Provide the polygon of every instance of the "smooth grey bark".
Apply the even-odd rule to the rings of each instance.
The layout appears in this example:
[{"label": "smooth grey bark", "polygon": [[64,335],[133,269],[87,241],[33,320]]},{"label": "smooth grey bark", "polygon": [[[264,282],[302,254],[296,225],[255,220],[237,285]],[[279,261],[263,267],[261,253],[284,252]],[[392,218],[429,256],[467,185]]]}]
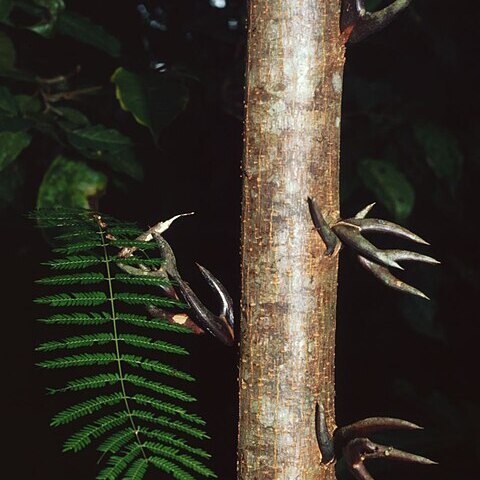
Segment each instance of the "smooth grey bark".
[{"label": "smooth grey bark", "polygon": [[322,465],[315,435],[315,402],[323,400],[330,430],[334,428],[334,362],[337,273],[337,256],[324,257],[325,247],[313,227],[307,204],[307,196],[314,197],[328,221],[333,221],[339,218],[339,158],[342,84],[345,47],[340,31],[340,0],[249,0],[249,15],[245,135],[243,171],[241,341],[238,479],[243,480],[331,480],[335,478],[333,465]]}]

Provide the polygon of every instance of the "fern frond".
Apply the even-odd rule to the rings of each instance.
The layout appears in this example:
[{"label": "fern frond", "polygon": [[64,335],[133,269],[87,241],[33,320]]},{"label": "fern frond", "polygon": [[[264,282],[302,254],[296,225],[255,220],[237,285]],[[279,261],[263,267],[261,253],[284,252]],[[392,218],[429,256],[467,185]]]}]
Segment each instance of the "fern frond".
[{"label": "fern frond", "polygon": [[130,334],[124,334],[118,339],[129,345],[136,347],[149,349],[161,351],[168,353],[179,355],[189,355],[188,351],[184,348],[164,341],[156,340],[151,339],[153,338],[138,335]]},{"label": "fern frond", "polygon": [[129,419],[128,412],[122,411],[106,416],[102,417],[91,424],[87,425],[67,439],[64,445],[63,452],[72,451],[76,452],[81,450],[91,443],[92,440],[98,438],[107,432],[126,423]]},{"label": "fern frond", "polygon": [[[106,433],[128,422],[128,413],[123,411],[121,412],[117,412],[111,415],[105,416],[95,421],[94,423],[87,425],[77,432],[72,435],[65,441],[63,450],[64,452],[71,451],[77,452],[83,449],[93,441]],[[134,437],[132,433],[130,437]]]},{"label": "fern frond", "polygon": [[159,297],[155,295],[150,294],[130,293],[124,293],[123,292],[115,294],[115,300],[121,301],[128,304],[133,305],[152,305],[162,307],[186,307],[186,305],[176,300],[164,297]]},{"label": "fern frond", "polygon": [[158,286],[162,287],[171,285],[171,282],[160,277],[146,276],[148,275],[140,276],[133,275],[127,274],[123,274],[119,273],[114,276],[115,280],[125,284],[136,285],[154,286]]},{"label": "fern frond", "polygon": [[49,389],[48,392],[52,394],[69,391],[81,391],[85,390],[102,388],[109,385],[112,385],[119,382],[120,378],[118,374],[108,373],[104,373],[100,374],[87,377],[83,377],[69,381],[65,387],[58,389]]},{"label": "fern frond", "polygon": [[186,454],[182,454],[176,449],[158,442],[147,441],[142,444],[146,449],[159,456],[165,457],[183,465],[188,468],[208,478],[217,478],[213,471],[204,466],[202,463]]},{"label": "fern frond", "polygon": [[120,239],[110,240],[109,244],[118,248],[135,248],[141,250],[150,250],[157,249],[155,242],[140,241],[136,240],[131,240],[124,238],[118,238]]},{"label": "fern frond", "polygon": [[[149,466],[158,468],[174,479],[195,480],[196,476],[213,477],[213,472],[200,462],[209,458],[208,452],[189,444],[181,435],[201,439],[209,438],[201,428],[205,423],[200,417],[177,404],[194,402],[195,398],[181,389],[162,383],[163,375],[186,383],[194,380],[191,375],[166,363],[161,357],[187,355],[187,350],[176,344],[153,337],[136,334],[135,328],[174,333],[191,333],[190,329],[170,322],[132,313],[132,306],[185,309],[186,305],[164,295],[165,287],[172,285],[161,273],[151,274],[149,268],[158,269],[164,263],[163,259],[150,257],[147,253],[156,247],[155,242],[144,242],[130,237],[140,235],[141,231],[134,225],[121,223],[111,217],[87,211],[41,212],[37,217],[39,225],[65,228],[56,239],[60,244],[55,250],[59,257],[45,263],[51,270],[62,272],[37,282],[45,286],[70,287],[76,291],[62,291],[38,298],[37,303],[57,308],[77,307],[77,311],[54,314],[40,320],[49,325],[101,327],[103,331],[92,332],[44,342],[36,349],[44,353],[82,349],[80,353],[42,360],[37,364],[46,369],[99,368],[104,372],[69,380],[63,388],[50,389],[49,393],[82,392],[87,398],[64,409],[53,417],[50,425],[57,427],[77,421],[84,423],[64,444],[64,451],[79,451],[98,439],[98,449],[108,464],[97,476],[97,480],[143,480]],[[134,254],[126,258],[118,257],[121,248],[134,249]],[[127,269],[119,273],[117,264],[135,266],[139,270]],[[147,286],[150,292],[157,288],[158,294],[135,291]],[[130,271],[146,271],[145,275],[129,275]],[[88,396],[88,392],[98,390],[100,394]],[[146,353],[131,354],[132,348]],[[136,287],[134,292],[128,291],[131,286]],[[131,374],[132,369],[142,374]],[[149,396],[141,391],[153,392]],[[105,325],[111,326],[106,332]]]},{"label": "fern frond", "polygon": [[195,480],[195,478],[174,463],[169,460],[168,459],[154,456],[148,458],[149,462],[156,466],[160,470],[164,472],[172,475],[174,479],[179,480]]},{"label": "fern frond", "polygon": [[184,402],[193,402],[196,400],[194,396],[189,395],[181,390],[151,380],[141,376],[131,374],[127,373],[123,379],[126,382],[138,387],[146,389],[171,397]]},{"label": "fern frond", "polygon": [[112,226],[108,229],[109,233],[114,236],[120,236],[125,235],[129,238],[133,237],[137,237],[143,233],[143,231],[139,228],[135,226],[131,225],[123,224],[124,225]]},{"label": "fern frond", "polygon": [[129,257],[125,258],[117,257],[109,259],[111,262],[120,263],[127,265],[137,266],[140,264],[147,266],[155,267],[159,267],[164,264],[163,259],[157,258],[145,258]]},{"label": "fern frond", "polygon": [[60,293],[55,295],[40,297],[34,300],[37,303],[44,304],[48,304],[54,307],[60,307],[64,306],[68,307],[75,306],[97,306],[105,303],[109,300],[104,292],[75,292],[73,293]]},{"label": "fern frond", "polygon": [[90,399],[78,404],[73,405],[55,415],[51,421],[50,425],[55,427],[69,423],[80,418],[94,413],[102,409],[107,406],[115,405],[123,401],[123,395],[119,392],[110,395],[98,396],[93,399]]},{"label": "fern frond", "polygon": [[212,456],[203,450],[199,448],[195,448],[188,445],[185,440],[179,438],[175,435],[159,430],[151,430],[147,428],[142,428],[141,432],[142,436],[156,440],[159,440],[164,443],[169,444],[180,449],[196,455],[203,458],[208,459]]},{"label": "fern frond", "polygon": [[131,325],[144,328],[160,330],[179,333],[186,333],[191,334],[192,330],[188,328],[178,324],[171,323],[165,320],[149,318],[141,315],[121,313],[117,318],[117,320]]},{"label": "fern frond", "polygon": [[38,320],[46,324],[71,325],[102,325],[108,323],[112,321],[111,315],[106,312],[95,313],[95,312],[86,313],[82,313],[76,312],[77,313],[63,314],[56,314],[44,319],[40,319]]},{"label": "fern frond", "polygon": [[132,410],[132,416],[136,418],[141,419],[148,422],[166,427],[170,429],[185,433],[199,439],[204,439],[209,438],[207,434],[203,431],[199,429],[178,420],[173,420],[167,417],[162,416],[158,416],[150,412],[145,411],[141,410]]},{"label": "fern frond", "polygon": [[81,367],[96,365],[105,365],[116,362],[117,358],[114,353],[84,353],[82,354],[46,360],[37,363],[37,366],[50,369]]},{"label": "fern frond", "polygon": [[142,459],[144,458],[140,458],[134,461],[130,467],[127,471],[125,476],[124,476],[123,480],[142,480],[147,471],[148,467],[148,460]]},{"label": "fern frond", "polygon": [[105,453],[117,453],[130,442],[135,434],[131,426],[121,430],[114,433],[105,440],[97,447],[97,451]]},{"label": "fern frond", "polygon": [[132,462],[142,453],[142,446],[137,444],[133,443],[126,448],[123,456],[117,455],[112,455],[107,462],[109,466],[102,470],[97,477],[97,480],[114,480],[118,479],[123,472],[129,465]]},{"label": "fern frond", "polygon": [[57,341],[52,341],[46,342],[37,347],[37,351],[52,351],[60,349],[73,349],[87,347],[91,347],[95,345],[102,345],[114,340],[113,334],[109,333],[97,333],[99,334],[94,334],[70,337]]},{"label": "fern frond", "polygon": [[183,419],[195,424],[204,426],[206,422],[196,414],[189,413],[183,408],[177,405],[172,404],[143,394],[138,393],[131,397],[138,404],[151,407],[156,410],[167,413],[171,415],[178,415]]},{"label": "fern frond", "polygon": [[82,252],[87,252],[102,246],[101,240],[100,238],[94,239],[92,240],[86,240],[68,244],[66,246],[53,249],[53,252],[63,254],[70,255]]},{"label": "fern frond", "polygon": [[193,377],[185,372],[174,368],[159,361],[132,355],[123,354],[120,358],[122,362],[123,362],[135,368],[139,368],[148,371],[150,371],[177,378],[187,381],[194,381]]},{"label": "fern frond", "polygon": [[36,280],[37,283],[47,285],[76,285],[74,284],[82,285],[97,284],[102,282],[106,280],[104,274],[97,272],[88,272],[86,273],[81,273],[66,275],[54,276]]},{"label": "fern frond", "polygon": [[42,263],[54,270],[62,270],[81,269],[85,269],[95,265],[103,264],[103,259],[94,255],[84,255],[82,256],[78,255],[76,256],[70,256],[63,258],[58,258]]}]

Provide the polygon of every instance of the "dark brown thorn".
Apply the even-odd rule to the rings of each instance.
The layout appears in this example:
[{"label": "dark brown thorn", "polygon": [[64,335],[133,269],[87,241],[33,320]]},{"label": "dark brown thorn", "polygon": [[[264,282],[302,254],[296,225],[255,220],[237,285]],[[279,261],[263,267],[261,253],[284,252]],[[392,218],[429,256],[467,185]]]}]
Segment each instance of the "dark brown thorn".
[{"label": "dark brown thorn", "polygon": [[402,461],[427,465],[433,465],[437,463],[425,457],[416,455],[393,448],[374,443],[367,438],[354,438],[348,442],[343,449],[343,455],[346,465],[354,476],[359,480],[373,480],[373,478],[369,473],[364,465],[364,461],[370,459],[384,459]]},{"label": "dark brown thorn", "polygon": [[371,261],[359,255],[357,258],[362,266],[371,272],[372,274],[386,285],[391,288],[423,298],[430,301],[429,297],[419,290],[405,283],[398,279],[385,267]]},{"label": "dark brown thorn", "polygon": [[357,219],[364,219],[376,204],[376,202],[374,202],[368,205],[357,213],[354,218]]},{"label": "dark brown thorn", "polygon": [[329,464],[334,460],[335,456],[334,449],[334,445],[332,437],[328,430],[326,422],[324,408],[322,403],[317,402],[315,409],[315,426],[316,436],[318,444],[321,454],[321,464]]},{"label": "dark brown thorn", "polygon": [[209,310],[205,306],[198,298],[189,285],[180,278],[178,280],[178,285],[183,297],[191,307],[197,322],[201,328],[208,331],[216,338],[226,345],[229,346],[233,345],[234,339],[233,330],[225,316],[220,315],[220,316],[215,315]]},{"label": "dark brown thorn", "polygon": [[395,19],[397,15],[408,7],[412,0],[396,0],[391,4],[378,12],[367,12],[364,7],[364,0],[344,0],[344,7],[342,15],[341,26],[342,31],[349,27],[353,27],[352,31],[349,37],[348,41],[352,43],[356,43],[386,27]]},{"label": "dark brown thorn", "polygon": [[216,291],[221,301],[222,306],[222,310],[219,317],[224,317],[233,330],[234,327],[233,302],[227,290],[221,282],[208,270],[204,267],[197,263],[196,264],[203,276],[206,280],[210,287]]},{"label": "dark brown thorn", "polygon": [[355,216],[355,218],[345,219],[342,222],[356,226],[360,228],[360,231],[369,231],[387,233],[416,242],[420,244],[429,245],[429,243],[409,230],[401,226],[389,221],[378,219],[366,219]]},{"label": "dark brown thorn", "polygon": [[403,268],[393,259],[389,257],[387,253],[379,249],[361,235],[360,227],[343,221],[340,221],[331,228],[342,242],[348,245],[361,255],[382,265],[403,270]]},{"label": "dark brown thorn", "polygon": [[310,214],[313,222],[316,229],[323,241],[326,246],[325,256],[331,256],[339,247],[339,240],[326,221],[323,216],[314,199],[309,197],[307,198]]},{"label": "dark brown thorn", "polygon": [[233,314],[232,301],[226,290],[216,278],[204,268],[199,266],[202,274],[206,279],[211,287],[216,290],[220,297],[222,304],[223,311],[217,316],[205,307],[190,287],[181,277],[176,266],[176,260],[173,251],[167,241],[159,233],[151,232],[158,245],[162,255],[165,260],[165,268],[170,278],[174,280],[186,302],[191,306],[195,319],[200,327],[210,333],[216,338],[226,345],[231,346],[234,342],[234,334],[233,329],[229,322],[233,320]]},{"label": "dark brown thorn", "polygon": [[337,444],[343,446],[352,439],[359,437],[364,437],[370,434],[387,430],[420,430],[424,428],[411,422],[400,419],[388,417],[370,417],[365,419],[355,422],[347,426],[339,428],[335,431],[334,437]]}]

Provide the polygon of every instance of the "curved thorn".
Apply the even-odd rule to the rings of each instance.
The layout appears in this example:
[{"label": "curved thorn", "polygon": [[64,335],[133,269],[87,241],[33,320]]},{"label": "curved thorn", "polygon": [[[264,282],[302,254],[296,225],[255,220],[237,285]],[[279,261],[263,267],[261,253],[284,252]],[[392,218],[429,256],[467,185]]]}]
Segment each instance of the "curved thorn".
[{"label": "curved thorn", "polygon": [[440,264],[441,262],[429,256],[413,252],[402,250],[386,250],[385,254],[396,261],[415,261],[427,263],[432,264]]},{"label": "curved thorn", "polygon": [[389,221],[378,219],[371,219],[359,218],[357,213],[357,217],[344,220],[342,221],[360,228],[360,231],[371,231],[376,232],[389,233],[398,237],[410,240],[420,244],[429,245],[429,243],[409,230],[401,226]]},{"label": "curved thorn", "polygon": [[222,311],[220,316],[226,319],[231,327],[234,328],[233,303],[232,299],[229,294],[227,290],[221,282],[208,270],[204,267],[197,263],[196,264],[204,278],[205,278],[210,287],[216,291],[221,301],[222,307]]},{"label": "curved thorn", "polygon": [[193,311],[198,324],[201,328],[209,332],[224,344],[230,346],[234,344],[234,337],[233,328],[229,325],[230,318],[233,318],[231,299],[223,286],[212,274],[202,267],[200,269],[202,274],[213,288],[219,293],[222,303],[223,311],[219,316],[215,315],[206,308],[186,282],[181,277],[176,266],[176,260],[173,251],[168,243],[161,235],[156,232],[151,232],[155,239],[165,261],[165,269],[168,274],[176,283],[186,302],[189,304]]},{"label": "curved thorn", "polygon": [[387,430],[421,430],[424,428],[411,422],[396,418],[388,417],[371,417],[355,422],[347,426],[337,429],[334,434],[335,442],[340,445],[343,445],[353,439],[359,437],[364,437],[370,434]]},{"label": "curved thorn", "polygon": [[323,404],[317,402],[315,410],[315,426],[316,436],[320,451],[322,456],[321,461],[322,464],[327,464],[333,461],[335,457],[334,449],[334,445],[332,437],[328,430],[326,423],[324,408]]},{"label": "curved thorn", "polygon": [[313,222],[316,229],[326,246],[326,250],[325,255],[330,256],[334,253],[339,244],[339,240],[328,224],[325,220],[321,212],[316,203],[312,198],[309,197],[307,198],[310,214]]},{"label": "curved thorn", "polygon": [[234,341],[233,331],[225,317],[214,315],[211,311],[206,308],[193,291],[188,284],[181,279],[178,280],[179,288],[184,298],[190,306],[200,327],[210,332],[215,337],[227,346],[233,345]]},{"label": "curved thorn", "polygon": [[359,227],[344,221],[340,221],[332,227],[332,229],[342,242],[348,245],[358,253],[382,265],[403,270],[403,268],[393,259],[389,257],[387,253],[379,249],[361,235],[361,231]]},{"label": "curved thorn", "polygon": [[385,267],[371,261],[362,256],[357,256],[357,257],[361,265],[372,273],[372,274],[386,285],[391,288],[423,298],[430,301],[429,297],[419,290],[405,283],[398,279]]},{"label": "curved thorn", "polygon": [[349,39],[349,43],[356,43],[384,28],[392,22],[398,14],[407,8],[411,2],[411,0],[396,0],[390,5],[379,11],[370,13],[365,11],[363,7],[364,2],[357,0],[356,19],[353,23],[354,27]]},{"label": "curved thorn", "polygon": [[355,215],[354,219],[364,219],[376,204],[376,202],[373,202],[361,210]]},{"label": "curved thorn", "polygon": [[371,476],[364,465],[364,461],[370,459],[379,459],[379,458],[416,463],[427,465],[432,465],[437,463],[429,459],[390,447],[374,443],[367,438],[354,438],[348,442],[343,449],[344,460],[352,474],[359,480],[374,480]]}]

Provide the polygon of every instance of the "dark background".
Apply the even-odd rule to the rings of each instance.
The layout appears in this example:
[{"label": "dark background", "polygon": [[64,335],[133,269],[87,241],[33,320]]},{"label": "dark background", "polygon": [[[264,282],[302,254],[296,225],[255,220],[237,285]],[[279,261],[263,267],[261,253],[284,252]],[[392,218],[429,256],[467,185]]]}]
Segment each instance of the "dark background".
[{"label": "dark background", "polygon": [[[337,344],[337,424],[342,425],[367,416],[398,416],[426,426],[422,434],[394,434],[384,440],[440,461],[440,467],[379,465],[376,479],[477,479],[480,432],[478,391],[478,300],[480,292],[477,225],[480,121],[478,58],[478,2],[415,0],[412,8],[381,34],[347,49],[342,140],[342,213],[349,216],[374,199],[379,201],[374,217],[392,218],[381,197],[358,173],[358,162],[369,157],[397,165],[415,189],[415,206],[403,223],[433,244],[428,252],[443,262],[441,267],[410,266],[402,277],[433,297],[430,304],[388,290],[360,268],[347,251],[341,254]],[[84,83],[105,84],[105,91],[95,100],[86,100],[82,110],[100,123],[113,124],[134,138],[145,172],[145,182],[129,185],[127,190],[110,189],[100,202],[101,210],[146,226],[181,212],[195,210],[195,216],[179,220],[166,236],[175,249],[181,273],[207,301],[209,293],[193,263],[207,265],[225,284],[239,305],[239,227],[241,182],[243,61],[245,46],[244,1],[227,1],[228,9],[215,9],[205,0],[141,2],[154,14],[159,5],[165,10],[158,20],[169,26],[166,33],[148,27],[136,10],[140,2],[99,0],[95,2],[69,1],[68,8],[85,14],[122,40],[122,65],[139,71],[164,60],[168,69],[178,65],[192,73],[187,110],[162,131],[156,148],[147,130],[140,126],[115,103],[109,78],[119,62],[66,37],[48,41],[29,32],[14,32],[20,65],[46,76],[62,74],[81,62]],[[68,428],[50,429],[49,420],[58,409],[60,400],[45,395],[45,386],[53,383],[54,375],[36,368],[34,346],[52,334],[33,320],[40,314],[31,299],[37,294],[33,281],[45,273],[39,264],[50,254],[41,233],[23,215],[33,208],[42,175],[56,148],[40,137],[21,155],[29,174],[13,201],[0,209],[1,227],[3,322],[2,375],[4,462],[16,471],[15,478],[50,479],[94,479],[97,455],[93,450],[75,454],[60,454]],[[212,464],[220,479],[235,479],[237,353],[206,337],[190,339],[191,370],[197,378],[198,411],[206,418],[212,441],[206,446],[213,454]],[[416,124],[427,122],[454,139],[462,160],[456,186],[445,176],[433,175],[413,131]],[[239,29],[229,30],[226,26],[231,19],[238,21]]]}]

